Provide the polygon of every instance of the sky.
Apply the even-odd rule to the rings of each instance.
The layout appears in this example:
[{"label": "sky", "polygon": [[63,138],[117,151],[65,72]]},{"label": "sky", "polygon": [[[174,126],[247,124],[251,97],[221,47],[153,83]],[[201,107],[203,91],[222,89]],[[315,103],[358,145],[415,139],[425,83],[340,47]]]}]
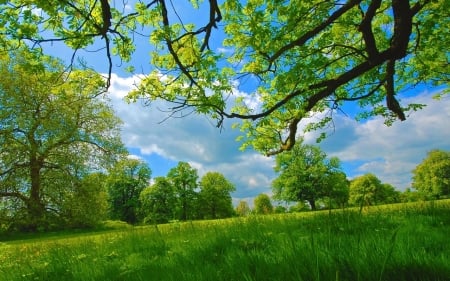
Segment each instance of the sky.
[{"label": "sky", "polygon": [[[240,143],[235,140],[241,131],[230,128],[233,120],[226,120],[222,130],[215,127],[215,123],[204,116],[192,114],[183,118],[166,118],[169,114],[163,110],[169,105],[154,101],[149,107],[139,102],[128,104],[122,99],[138,80],[138,77],[120,77],[114,73],[110,90],[110,98],[117,115],[123,120],[122,139],[131,154],[135,155],[147,162],[152,171],[153,177],[166,175],[168,170],[176,166],[179,161],[187,162],[198,171],[200,177],[209,171],[216,171],[221,173],[236,186],[236,191],[232,195],[235,203],[240,200],[245,200],[251,203],[254,197],[261,193],[271,194],[271,182],[277,176],[273,170],[275,157],[266,157],[250,149],[243,151],[239,150]],[[342,114],[335,115],[334,122],[335,126],[325,140],[318,144],[329,157],[336,156],[342,161],[342,166],[349,179],[368,173],[374,173],[382,182],[391,184],[399,190],[404,190],[411,185],[412,171],[426,156],[427,152],[433,149],[450,150],[450,95],[445,96],[439,101],[433,99],[434,92],[424,89],[414,97],[402,99],[404,103],[412,102],[427,104],[424,109],[410,114],[404,122],[397,121],[390,127],[386,126],[382,118],[374,118],[360,123]],[[315,144],[315,140],[319,132],[313,132],[304,136],[306,143]]]},{"label": "sky", "polygon": [[[131,154],[147,162],[152,171],[152,177],[163,176],[180,161],[187,162],[198,171],[200,177],[210,171],[216,171],[221,173],[236,186],[236,190],[232,195],[235,203],[242,199],[252,204],[253,198],[260,193],[271,194],[271,182],[277,176],[273,170],[275,157],[266,157],[250,149],[244,151],[238,150],[241,144],[235,140],[241,131],[231,129],[232,120],[225,120],[223,130],[216,128],[214,121],[205,116],[191,114],[183,118],[167,118],[168,114],[162,110],[169,106],[160,101],[152,102],[150,106],[145,106],[140,102],[128,104],[122,99],[140,79],[136,76],[132,76],[124,73],[122,68],[115,63],[109,95],[114,109],[123,122],[122,139]],[[428,151],[435,149],[450,150],[450,95],[446,95],[439,101],[432,99],[436,90],[424,87],[414,90],[413,94],[406,92],[402,93],[402,104],[419,103],[428,104],[425,108],[408,116],[406,121],[398,121],[388,128],[381,118],[375,118],[359,123],[343,114],[334,114],[334,128],[330,129],[330,135],[318,145],[329,157],[336,156],[341,160],[344,171],[350,179],[367,173],[374,173],[382,182],[391,184],[399,190],[404,190],[410,186],[413,169],[425,158]],[[146,38],[138,39],[146,42],[137,42],[138,46],[132,62],[136,69],[145,73],[151,69],[148,53],[151,49]],[[103,72],[107,71],[107,59],[101,52],[78,52],[98,71]],[[52,55],[67,59],[71,58],[73,52],[55,42],[47,51]],[[306,143],[315,144],[315,140],[319,132],[313,132],[304,136]],[[183,21],[189,22],[195,19],[195,15],[185,11]],[[124,9],[128,11],[132,6],[134,1],[130,1]],[[217,31],[210,40],[221,40],[220,36],[215,38]],[[214,48],[220,49],[220,44],[213,42]],[[97,46],[90,46],[88,50],[98,50]],[[179,10],[184,11],[189,8],[182,6]],[[184,1],[175,3],[180,6]]]}]

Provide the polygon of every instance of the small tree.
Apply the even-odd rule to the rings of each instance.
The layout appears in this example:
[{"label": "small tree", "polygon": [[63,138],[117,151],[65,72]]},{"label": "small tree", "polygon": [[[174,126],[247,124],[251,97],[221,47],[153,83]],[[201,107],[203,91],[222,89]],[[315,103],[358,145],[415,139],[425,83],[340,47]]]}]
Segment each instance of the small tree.
[{"label": "small tree", "polygon": [[173,187],[167,179],[163,177],[157,177],[154,184],[146,188],[142,191],[140,195],[141,209],[141,213],[144,218],[144,222],[157,223],[166,223],[174,218],[174,209],[176,202],[175,191]]},{"label": "small tree", "polygon": [[280,174],[272,183],[272,189],[274,193],[274,197],[278,200],[291,202],[308,201],[312,210],[316,210],[316,201],[329,196],[336,196],[340,197],[345,196],[345,182],[345,176],[340,168],[340,162],[338,158],[327,159],[326,154],[318,147],[310,145],[305,145],[299,140],[295,145],[292,150],[277,155],[274,170]]},{"label": "small tree", "polygon": [[273,206],[271,202],[270,197],[266,194],[260,194],[254,198],[254,206],[256,214],[269,214],[273,212]]},{"label": "small tree", "polygon": [[363,175],[356,178],[351,181],[350,186],[349,203],[352,205],[359,206],[361,207],[366,205],[368,206],[386,203],[393,203],[399,201],[399,194],[392,185],[383,183],[373,174],[369,173],[364,175]]},{"label": "small tree", "polygon": [[167,178],[171,185],[174,187],[177,200],[176,208],[177,214],[177,219],[184,221],[190,219],[194,219],[196,215],[195,212],[196,212],[195,208],[197,197],[196,189],[198,188],[197,183],[198,177],[197,170],[191,167],[189,163],[183,162],[179,162],[178,165],[170,170],[167,175]]},{"label": "small tree", "polygon": [[151,171],[147,164],[137,159],[125,158],[121,160],[111,169],[107,179],[107,186],[109,195],[110,207],[110,212],[111,218],[120,220],[134,224],[139,221],[138,211],[140,208],[139,196],[143,189],[149,185]]},{"label": "small tree", "polygon": [[241,200],[236,207],[235,211],[238,216],[247,216],[251,211],[251,210],[247,202],[248,201]]},{"label": "small tree", "polygon": [[432,198],[439,198],[443,196],[448,196],[450,193],[450,151],[436,150],[431,150],[426,157],[413,171],[413,178],[412,187],[421,192],[427,197]]},{"label": "small tree", "polygon": [[217,172],[207,172],[201,179],[199,184],[200,188],[199,197],[199,205],[200,217],[210,219],[230,217],[234,214],[234,210],[232,204],[231,192],[235,191],[234,185],[227,180],[223,175]]}]

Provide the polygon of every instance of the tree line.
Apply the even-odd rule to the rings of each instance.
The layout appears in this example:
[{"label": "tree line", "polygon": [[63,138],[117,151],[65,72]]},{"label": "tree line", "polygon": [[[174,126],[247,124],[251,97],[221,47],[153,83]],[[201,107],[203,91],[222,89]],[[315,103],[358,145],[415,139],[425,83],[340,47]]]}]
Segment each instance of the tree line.
[{"label": "tree line", "polygon": [[330,158],[316,146],[306,144],[300,139],[291,150],[277,156],[275,170],[279,176],[272,181],[272,201],[288,203],[284,205],[273,206],[271,199],[267,194],[259,194],[254,201],[254,210],[250,209],[247,202],[241,200],[236,207],[237,214],[244,215],[252,212],[259,214],[291,212],[320,209],[339,208],[350,206],[362,207],[383,204],[447,198],[450,194],[450,151],[436,149],[428,152],[427,156],[413,171],[412,185],[402,193],[389,183],[384,183],[372,173],[368,173],[349,180],[341,168],[339,159],[334,157]]}]

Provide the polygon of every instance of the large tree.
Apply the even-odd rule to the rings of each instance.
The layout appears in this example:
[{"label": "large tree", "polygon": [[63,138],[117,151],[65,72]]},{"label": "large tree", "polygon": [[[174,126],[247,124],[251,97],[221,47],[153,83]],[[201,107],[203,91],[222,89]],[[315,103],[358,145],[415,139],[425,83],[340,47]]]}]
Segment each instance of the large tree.
[{"label": "large tree", "polygon": [[436,150],[431,150],[426,157],[413,171],[413,178],[412,187],[426,195],[433,198],[450,195],[450,151]]},{"label": "large tree", "polygon": [[198,177],[197,170],[189,165],[189,163],[185,162],[179,162],[176,167],[172,168],[167,174],[167,178],[174,187],[177,199],[177,219],[184,221],[190,219],[194,219],[196,210],[195,211],[197,196],[196,190],[198,186],[197,183]]},{"label": "large tree", "polygon": [[373,173],[369,173],[364,175],[356,177],[350,182],[349,203],[352,205],[360,206],[361,208],[366,205],[369,206],[373,205],[398,202],[400,199],[400,195],[391,184],[382,183]]},{"label": "large tree", "polygon": [[316,209],[316,201],[326,197],[341,196],[339,191],[342,190],[343,181],[340,175],[344,173],[341,171],[339,159],[335,158],[328,159],[325,153],[316,146],[304,144],[299,140],[291,150],[276,156],[276,163],[274,170],[280,174],[272,183],[272,189],[274,193],[274,198],[279,200],[299,202],[300,201],[308,201],[312,210]]},{"label": "large tree", "polygon": [[166,223],[171,220],[175,218],[175,212],[176,200],[174,187],[171,184],[165,177],[156,177],[153,184],[142,191],[140,195],[141,208],[141,212],[144,218],[144,222],[149,223]]},{"label": "large tree", "polygon": [[213,219],[231,217],[234,213],[232,202],[231,192],[235,191],[235,186],[224,177],[221,173],[215,172],[207,172],[201,179],[199,183],[200,188],[198,209],[200,210],[200,217],[208,219]]},{"label": "large tree", "polygon": [[150,184],[151,170],[146,163],[141,160],[132,158],[124,158],[119,161],[110,169],[106,183],[109,195],[110,207],[110,214],[113,219],[118,219],[133,224],[137,223],[139,220],[140,200],[139,200],[141,192]]},{"label": "large tree", "polygon": [[[384,117],[389,125],[394,119],[405,120],[408,111],[418,109],[421,105],[400,103],[397,93],[406,91],[417,85],[423,84],[448,87],[450,67],[448,53],[450,17],[448,10],[450,0],[365,0],[325,1],[225,0],[219,5],[218,0],[200,1],[177,1],[177,5],[165,0],[137,1],[132,8],[128,2],[101,0],[74,1],[13,0],[0,2],[0,45],[9,48],[27,41],[48,51],[54,41],[61,41],[75,50],[73,59],[80,49],[86,49],[93,45],[102,51],[111,74],[114,59],[131,63],[135,50],[140,61],[142,52],[150,51],[150,63],[154,66],[141,82],[138,89],[130,94],[130,98],[161,99],[173,102],[172,114],[194,107],[196,111],[215,118],[219,127],[225,118],[238,118],[246,120],[240,126],[246,138],[244,146],[251,145],[263,153],[272,154],[291,149],[295,142],[299,122],[315,113],[321,112],[317,121],[305,128],[309,130],[329,124],[335,111],[341,110],[346,103],[357,102],[362,109],[356,118],[366,118],[377,115]],[[230,94],[235,96],[235,106],[230,108]]]},{"label": "large tree", "polygon": [[73,187],[72,191],[77,192],[76,185],[87,173],[107,167],[116,154],[123,151],[119,129],[120,121],[114,114],[110,106],[98,96],[104,85],[104,79],[92,71],[73,69],[70,73],[60,61],[22,49],[0,54],[0,196],[6,199],[17,216],[16,222],[29,229],[35,229],[39,226],[44,227],[48,223],[47,216],[59,217],[62,213],[62,206],[68,191]]}]

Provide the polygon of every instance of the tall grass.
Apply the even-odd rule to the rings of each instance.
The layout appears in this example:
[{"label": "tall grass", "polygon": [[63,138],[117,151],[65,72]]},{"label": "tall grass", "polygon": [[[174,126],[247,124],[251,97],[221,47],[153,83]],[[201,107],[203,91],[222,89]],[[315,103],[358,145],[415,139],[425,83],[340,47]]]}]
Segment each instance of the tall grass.
[{"label": "tall grass", "polygon": [[341,210],[337,211],[265,216],[256,216],[223,220],[192,222],[140,227],[118,231],[88,235],[47,237],[42,239],[4,242],[0,244],[0,280],[220,280],[416,280],[450,280],[450,200],[433,203],[394,205],[364,209],[360,215],[358,210]]}]

